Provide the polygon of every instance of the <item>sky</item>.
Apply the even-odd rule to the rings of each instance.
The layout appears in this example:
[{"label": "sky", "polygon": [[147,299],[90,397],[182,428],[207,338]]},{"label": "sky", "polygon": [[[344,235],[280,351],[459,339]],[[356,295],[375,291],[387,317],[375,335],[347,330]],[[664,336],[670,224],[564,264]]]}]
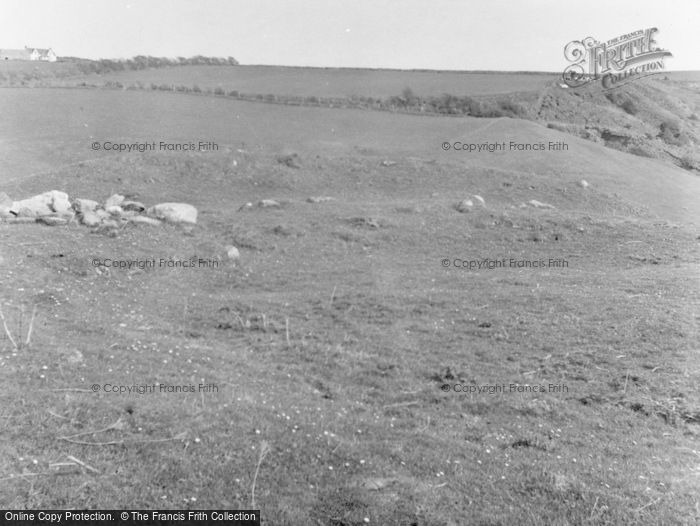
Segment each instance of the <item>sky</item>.
[{"label": "sky", "polygon": [[561,71],[568,65],[562,52],[568,42],[591,36],[602,41],[643,28],[658,27],[657,44],[674,55],[665,61],[667,70],[700,70],[700,0],[591,0],[572,2],[553,0],[225,0],[0,0],[0,48],[52,47],[58,55],[91,58],[127,58],[137,55],[166,56],[233,56],[242,64],[335,67],[466,70],[520,70]]}]

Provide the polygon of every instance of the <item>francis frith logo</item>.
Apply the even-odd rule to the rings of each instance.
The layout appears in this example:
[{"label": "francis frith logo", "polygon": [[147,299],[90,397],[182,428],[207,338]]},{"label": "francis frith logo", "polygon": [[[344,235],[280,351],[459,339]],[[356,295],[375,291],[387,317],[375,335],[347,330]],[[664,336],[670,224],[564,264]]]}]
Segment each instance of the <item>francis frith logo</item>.
[{"label": "francis frith logo", "polygon": [[664,58],[673,56],[670,52],[659,48],[654,38],[658,28],[649,28],[622,35],[604,42],[588,37],[582,40],[576,40],[568,43],[564,49],[565,58],[571,63],[563,72],[564,87],[578,87],[599,79],[604,89],[612,89],[651,74],[660,73],[664,68]]}]

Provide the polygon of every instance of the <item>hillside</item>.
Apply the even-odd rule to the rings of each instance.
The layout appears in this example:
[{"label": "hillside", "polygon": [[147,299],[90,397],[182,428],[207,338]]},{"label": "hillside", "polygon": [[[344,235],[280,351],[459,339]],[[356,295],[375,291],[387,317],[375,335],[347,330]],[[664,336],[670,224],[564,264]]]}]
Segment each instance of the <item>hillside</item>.
[{"label": "hillside", "polygon": [[[431,116],[260,103],[158,90],[58,89],[0,89],[0,190],[16,200],[51,189],[102,202],[116,191],[149,205],[169,201],[189,202],[199,210],[197,225],[129,225],[115,228],[0,222],[0,302],[10,335],[27,335],[27,318],[36,306],[31,345],[0,335],[1,416],[0,508],[261,509],[266,524],[618,524],[694,523],[698,518],[697,442],[700,405],[696,318],[700,177],[660,160],[636,156],[524,119]],[[199,143],[217,143],[210,151],[105,151],[105,143]],[[187,260],[194,257],[218,263],[204,268],[108,268],[104,261]],[[512,143],[519,144],[567,143],[567,150],[455,151],[455,143]],[[126,394],[105,387],[159,385],[216,385],[218,391]],[[462,262],[512,260],[516,267],[469,269]],[[516,265],[539,260],[558,264],[536,268]],[[65,458],[80,459],[81,465],[56,466]],[[227,256],[231,244],[240,252],[237,260]],[[456,205],[473,200],[462,213]]]},{"label": "hillside", "polygon": [[681,72],[644,79],[605,92],[598,83],[575,89],[561,89],[557,75],[544,73],[455,72],[335,69],[331,68],[301,68],[266,66],[222,66],[200,65],[174,66],[84,74],[87,66],[78,62],[65,62],[52,65],[0,64],[0,85],[46,87],[104,87],[116,89],[175,91],[281,104],[361,108],[416,113],[443,113],[481,117],[507,116],[536,121],[570,134],[639,156],[660,159],[695,173],[700,173],[700,158],[697,153],[700,142],[700,96],[697,73]]}]

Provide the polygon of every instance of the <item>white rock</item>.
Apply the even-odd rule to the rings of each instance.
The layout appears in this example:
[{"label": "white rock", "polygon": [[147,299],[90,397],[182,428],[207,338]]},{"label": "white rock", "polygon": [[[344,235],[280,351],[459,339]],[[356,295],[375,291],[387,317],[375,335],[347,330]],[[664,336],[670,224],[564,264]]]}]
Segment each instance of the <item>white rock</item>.
[{"label": "white rock", "polygon": [[10,197],[6,193],[0,192],[0,218],[5,217],[15,217],[10,212],[14,203]]},{"label": "white rock", "polygon": [[197,220],[197,209],[192,205],[184,203],[160,203],[148,209],[147,214],[171,223],[183,223],[196,224]]},{"label": "white rock", "polygon": [[115,194],[111,196],[106,200],[104,205],[105,209],[111,206],[119,206],[124,202],[125,198],[123,195],[117,194]]},{"label": "white rock", "polygon": [[474,205],[473,201],[469,200],[470,199],[465,199],[456,205],[455,208],[458,212],[464,213],[469,212],[473,209]]},{"label": "white rock", "polygon": [[101,223],[102,219],[95,211],[90,210],[86,210],[78,214],[78,218],[81,224],[90,227],[95,227]]},{"label": "white rock", "polygon": [[482,196],[477,195],[473,195],[473,198],[477,201],[483,206],[485,206],[485,201]]},{"label": "white rock", "polygon": [[228,258],[234,261],[238,261],[240,257],[240,254],[238,249],[234,246],[228,246],[226,247],[227,251],[227,254]]},{"label": "white rock", "polygon": [[113,216],[120,217],[122,216],[124,212],[121,206],[115,205],[111,206],[105,207],[105,211],[109,214]]},{"label": "white rock", "polygon": [[20,217],[38,217],[57,214],[64,215],[72,215],[73,211],[67,194],[60,191],[53,190],[21,201],[14,202],[10,210]]},{"label": "white rock", "polygon": [[579,186],[580,186],[585,189],[589,187],[589,183],[584,179],[583,179],[579,182]]},{"label": "white rock", "polygon": [[307,202],[312,203],[321,203],[325,202],[334,201],[335,199],[334,197],[326,196],[312,196],[307,199]]},{"label": "white rock", "polygon": [[540,202],[536,200],[530,200],[529,203],[532,206],[536,208],[541,208],[552,209],[556,208],[553,205]]},{"label": "white rock", "polygon": [[94,212],[100,205],[97,201],[86,199],[77,198],[72,201],[72,208],[78,213],[82,213],[86,211]]},{"label": "white rock", "polygon": [[258,202],[258,206],[263,208],[274,207],[280,207],[280,203],[277,201],[269,199],[264,199]]}]

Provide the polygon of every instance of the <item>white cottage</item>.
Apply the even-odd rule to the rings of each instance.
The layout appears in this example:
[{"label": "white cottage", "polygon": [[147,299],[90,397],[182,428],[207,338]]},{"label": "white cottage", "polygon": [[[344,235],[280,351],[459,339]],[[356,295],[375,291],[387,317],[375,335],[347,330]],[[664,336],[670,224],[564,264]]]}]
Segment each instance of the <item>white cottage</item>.
[{"label": "white cottage", "polygon": [[0,60],[23,60],[36,61],[57,62],[57,56],[51,48],[33,48],[24,46],[26,47],[23,49],[0,49]]}]

